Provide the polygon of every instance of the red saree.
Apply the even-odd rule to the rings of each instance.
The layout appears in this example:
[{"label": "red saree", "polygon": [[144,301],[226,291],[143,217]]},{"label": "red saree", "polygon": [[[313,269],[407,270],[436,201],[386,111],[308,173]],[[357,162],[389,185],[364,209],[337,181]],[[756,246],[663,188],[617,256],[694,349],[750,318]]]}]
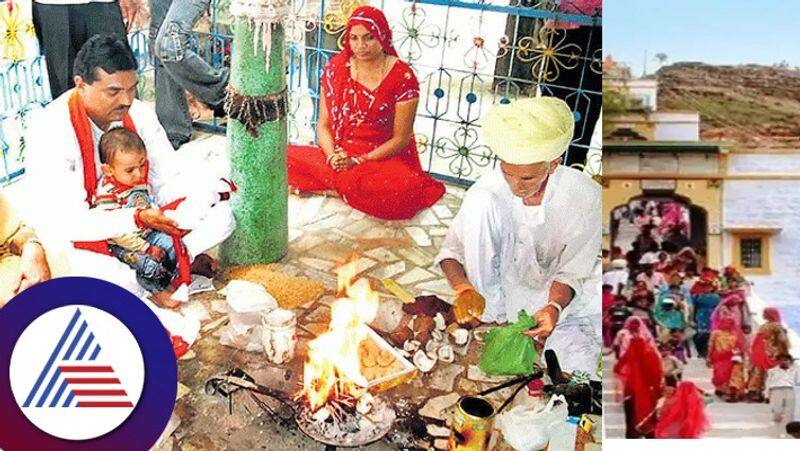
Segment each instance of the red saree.
[{"label": "red saree", "polygon": [[764,388],[767,371],[777,365],[777,356],[787,353],[790,345],[786,333],[781,324],[781,315],[777,309],[769,307],[764,309],[763,316],[766,321],[759,329],[751,346],[751,365],[750,378],[748,382],[748,391],[754,394],[761,394]]},{"label": "red saree", "polygon": [[[336,190],[351,207],[378,218],[394,220],[410,219],[419,211],[436,203],[445,193],[445,186],[422,171],[414,138],[405,148],[382,160],[368,161],[338,173],[327,164],[324,152],[317,146],[289,146],[287,150],[288,177],[290,186],[301,191]],[[352,79],[350,69],[349,29],[356,24],[365,25],[381,43],[386,54],[397,55],[391,45],[391,33],[381,11],[370,7],[362,7],[353,12],[346,31],[344,51],[332,58],[322,75],[321,84],[322,98],[330,115],[335,146],[342,148],[348,156],[364,155],[393,137],[395,104],[419,98],[419,84],[411,68],[405,62],[397,60],[374,92]]]},{"label": "red saree", "polygon": [[704,401],[697,387],[691,382],[681,382],[678,386],[675,394],[665,404],[661,411],[656,428],[656,438],[689,439],[698,439],[711,428],[710,422],[706,414]]},{"label": "red saree", "polygon": [[655,427],[655,408],[660,397],[664,378],[660,356],[653,344],[640,337],[633,337],[627,350],[614,366],[614,371],[620,379],[622,383],[626,405],[631,407],[626,409],[626,439],[640,435],[651,435]]}]

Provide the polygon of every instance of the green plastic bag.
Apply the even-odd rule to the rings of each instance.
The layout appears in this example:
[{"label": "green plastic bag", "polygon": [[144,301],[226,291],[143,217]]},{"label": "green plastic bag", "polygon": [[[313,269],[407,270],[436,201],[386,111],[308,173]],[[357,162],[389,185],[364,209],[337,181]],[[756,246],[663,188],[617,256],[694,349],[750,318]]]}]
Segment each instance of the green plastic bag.
[{"label": "green plastic bag", "polygon": [[485,336],[485,346],[479,364],[480,370],[489,375],[525,375],[532,374],[534,370],[533,366],[537,359],[537,352],[532,338],[521,333],[532,328],[537,324],[532,317],[523,310],[518,313],[518,322],[491,329]]}]

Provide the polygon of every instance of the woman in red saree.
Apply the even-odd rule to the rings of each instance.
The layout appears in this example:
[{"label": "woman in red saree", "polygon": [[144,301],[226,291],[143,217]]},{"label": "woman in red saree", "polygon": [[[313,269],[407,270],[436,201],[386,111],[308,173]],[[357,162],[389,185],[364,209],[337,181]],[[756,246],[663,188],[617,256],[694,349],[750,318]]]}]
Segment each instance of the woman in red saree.
[{"label": "woman in red saree", "polygon": [[719,319],[718,327],[711,332],[707,362],[713,368],[712,382],[715,387],[715,393],[719,396],[723,397],[729,402],[735,402],[741,400],[747,385],[744,372],[744,362],[746,354],[744,336],[741,329],[737,328],[735,320],[730,316],[724,316]]},{"label": "woman in red saree", "polygon": [[660,413],[656,429],[656,438],[675,439],[695,439],[699,438],[710,429],[710,423],[705,411],[705,405],[702,395],[694,383],[685,381],[679,384],[674,395],[665,401]]},{"label": "woman in red saree", "polygon": [[344,49],[329,62],[322,75],[320,111],[317,131],[319,146],[289,146],[287,151],[289,186],[300,191],[337,191],[346,203],[358,210],[381,219],[399,220],[412,218],[418,211],[431,206],[444,195],[445,187],[422,171],[413,134],[413,123],[419,96],[419,84],[410,66],[399,59],[391,43],[391,31],[382,12],[374,7],[362,6],[353,11],[344,33]]},{"label": "woman in red saree", "polygon": [[626,351],[617,362],[614,367],[614,371],[619,377],[622,384],[624,400],[623,404],[626,418],[626,438],[653,438],[655,433],[656,418],[655,409],[661,394],[664,378],[660,356],[654,345],[644,338],[637,336],[632,339]]},{"label": "woman in red saree", "polygon": [[790,346],[786,330],[783,327],[780,313],[775,307],[764,308],[763,315],[765,322],[759,329],[753,341],[751,348],[751,364],[750,377],[748,383],[748,400],[755,402],[763,402],[765,381],[767,371],[777,365],[777,357],[783,354],[787,354]]}]

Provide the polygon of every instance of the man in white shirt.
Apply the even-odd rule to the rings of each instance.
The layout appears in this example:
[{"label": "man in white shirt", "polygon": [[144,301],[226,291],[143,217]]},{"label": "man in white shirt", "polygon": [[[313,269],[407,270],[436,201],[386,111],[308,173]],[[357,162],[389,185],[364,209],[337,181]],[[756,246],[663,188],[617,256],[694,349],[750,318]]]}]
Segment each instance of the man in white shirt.
[{"label": "man in white shirt", "polygon": [[172,148],[153,111],[136,99],[136,62],[126,42],[113,35],[96,35],[87,42],[76,57],[76,87],[53,101],[44,109],[33,114],[26,128],[26,169],[34,194],[42,198],[30,205],[29,216],[42,237],[69,244],[71,274],[95,277],[113,282],[140,296],[146,293],[136,281],[135,272],[112,256],[88,250],[89,245],[146,228],[174,234],[186,229],[192,229],[183,239],[192,261],[229,236],[235,226],[229,203],[209,200],[193,226],[181,227],[157,208],[112,210],[90,209],[89,202],[101,173],[99,169],[98,142],[104,132],[120,124],[135,131],[144,142],[148,152],[149,180],[156,204],[163,205],[185,196],[194,199],[213,199],[219,184],[210,171],[201,167],[179,168]]},{"label": "man in white shirt", "polygon": [[659,287],[668,283],[664,274],[653,269],[658,260],[655,253],[647,253],[640,259],[639,263],[643,271],[637,275],[636,280],[638,282],[640,281],[645,283],[649,292],[656,293]]},{"label": "man in white shirt", "polygon": [[627,269],[627,261],[624,259],[614,259],[611,263],[612,269],[604,273],[602,277],[602,283],[612,286],[612,293],[615,295],[619,295],[624,288],[628,285],[629,277],[629,273]]},{"label": "man in white shirt", "polygon": [[497,169],[482,176],[468,191],[436,259],[456,294],[454,311],[459,322],[469,322],[476,318],[486,322],[515,321],[519,311],[524,309],[536,319],[537,327],[525,333],[556,352],[565,371],[582,370],[594,375],[601,347],[600,219],[601,209],[601,187],[584,174],[561,165],[561,156],[572,140],[574,125],[573,114],[564,102],[552,97],[540,97],[497,106],[489,114],[483,127],[484,139],[502,161]]},{"label": "man in white shirt", "polygon": [[141,6],[141,0],[33,0],[32,7],[33,21],[35,32],[46,61],[49,82],[52,98],[56,98],[74,86],[72,75],[74,60],[77,53],[86,41],[95,34],[112,33],[124,38],[134,21]]}]

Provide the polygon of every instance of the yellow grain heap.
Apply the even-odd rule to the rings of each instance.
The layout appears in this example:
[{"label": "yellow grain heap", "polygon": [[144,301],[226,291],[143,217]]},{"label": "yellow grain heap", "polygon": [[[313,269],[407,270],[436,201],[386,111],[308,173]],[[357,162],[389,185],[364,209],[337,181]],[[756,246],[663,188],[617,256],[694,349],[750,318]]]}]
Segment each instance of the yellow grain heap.
[{"label": "yellow grain heap", "polygon": [[256,264],[229,268],[225,275],[228,280],[236,279],[261,284],[276,300],[281,308],[288,309],[297,308],[310,302],[315,301],[324,295],[325,289],[322,282],[316,281],[303,277],[296,277],[281,273],[279,264]]}]

